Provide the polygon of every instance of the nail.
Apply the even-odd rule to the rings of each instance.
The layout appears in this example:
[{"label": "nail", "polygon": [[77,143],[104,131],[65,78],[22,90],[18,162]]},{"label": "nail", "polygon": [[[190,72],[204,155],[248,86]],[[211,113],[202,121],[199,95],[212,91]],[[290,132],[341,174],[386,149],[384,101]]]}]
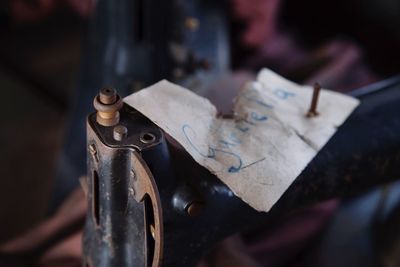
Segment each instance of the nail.
[{"label": "nail", "polygon": [[320,114],[317,111],[317,107],[319,95],[321,88],[321,86],[317,83],[315,83],[314,86],[312,98],[311,104],[309,110],[306,115],[306,116],[310,118],[310,117],[314,117]]}]

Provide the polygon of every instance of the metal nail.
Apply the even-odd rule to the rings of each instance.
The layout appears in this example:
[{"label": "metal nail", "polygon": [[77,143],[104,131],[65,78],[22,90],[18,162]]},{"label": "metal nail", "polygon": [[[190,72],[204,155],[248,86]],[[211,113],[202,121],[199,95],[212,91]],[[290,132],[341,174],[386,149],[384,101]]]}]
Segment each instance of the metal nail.
[{"label": "metal nail", "polygon": [[319,114],[317,111],[317,107],[319,95],[321,88],[321,86],[317,83],[315,83],[314,86],[312,98],[311,103],[309,110],[306,115],[306,116],[310,118],[313,117],[318,116]]}]

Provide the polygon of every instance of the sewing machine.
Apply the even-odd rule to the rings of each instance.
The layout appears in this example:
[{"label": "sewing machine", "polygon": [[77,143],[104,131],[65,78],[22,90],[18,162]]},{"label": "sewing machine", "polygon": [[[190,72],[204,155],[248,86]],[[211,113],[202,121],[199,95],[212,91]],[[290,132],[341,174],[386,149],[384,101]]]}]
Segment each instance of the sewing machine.
[{"label": "sewing machine", "polygon": [[[396,79],[356,91],[352,94],[360,99],[362,103],[289,188],[269,213],[257,212],[232,193],[230,189],[204,168],[196,164],[187,153],[175,145],[165,133],[136,110],[122,103],[112,88],[104,88],[95,99],[96,111],[86,119],[87,143],[80,142],[85,121],[83,115],[93,111],[91,100],[101,87],[111,84],[123,96],[165,78],[180,84],[192,90],[200,91],[220,76],[227,72],[229,67],[229,46],[223,5],[217,1],[141,1],[119,0],[113,1],[99,0],[93,17],[80,79],[80,88],[67,141],[63,158],[69,160],[76,170],[69,169],[69,176],[62,181],[70,181],[74,171],[78,176],[85,168],[82,150],[87,150],[87,177],[89,210],[84,235],[84,266],[183,267],[195,266],[202,256],[218,242],[231,234],[245,230],[260,224],[265,225],[291,211],[333,197],[351,195],[399,177],[400,149],[399,125],[400,80]],[[110,109],[114,116],[106,117]],[[73,187],[64,183],[63,188]]]},{"label": "sewing machine", "polygon": [[327,144],[317,155],[276,204],[269,213],[257,212],[233,194],[231,190],[204,168],[196,164],[187,153],[175,145],[167,135],[148,119],[134,109],[124,104],[113,88],[103,88],[93,102],[97,111],[89,116],[87,122],[88,179],[87,177],[89,210],[85,229],[84,244],[85,266],[119,266],[152,267],[163,266],[186,267],[195,266],[202,256],[219,241],[230,235],[270,221],[295,209],[337,196],[347,196],[361,192],[376,184],[387,182],[400,176],[399,164],[400,160],[399,124],[400,112],[398,105],[400,100],[399,79],[355,91],[353,95],[361,99],[361,104]]}]

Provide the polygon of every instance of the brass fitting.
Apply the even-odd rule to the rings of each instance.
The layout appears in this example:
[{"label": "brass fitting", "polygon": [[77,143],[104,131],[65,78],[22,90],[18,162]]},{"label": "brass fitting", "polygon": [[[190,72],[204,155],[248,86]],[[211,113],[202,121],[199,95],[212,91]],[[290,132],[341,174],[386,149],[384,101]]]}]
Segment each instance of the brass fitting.
[{"label": "brass fitting", "polygon": [[100,90],[99,94],[95,97],[93,102],[94,106],[97,111],[97,115],[96,119],[99,124],[103,126],[114,126],[119,123],[120,115],[119,110],[123,107],[123,102],[120,96],[119,96],[114,88],[107,87]]}]

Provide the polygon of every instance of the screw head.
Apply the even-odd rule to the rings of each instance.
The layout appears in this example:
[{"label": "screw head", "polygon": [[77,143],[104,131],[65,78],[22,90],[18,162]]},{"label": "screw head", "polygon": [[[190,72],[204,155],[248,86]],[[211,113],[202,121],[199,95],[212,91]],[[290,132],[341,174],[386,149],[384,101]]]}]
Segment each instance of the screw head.
[{"label": "screw head", "polygon": [[189,204],[186,210],[189,215],[189,216],[194,217],[199,216],[201,212],[202,212],[204,208],[204,204],[200,202],[193,202]]},{"label": "screw head", "polygon": [[113,132],[113,136],[116,141],[121,141],[126,137],[128,133],[128,129],[124,126],[123,125],[119,125],[115,127],[114,126]]}]

